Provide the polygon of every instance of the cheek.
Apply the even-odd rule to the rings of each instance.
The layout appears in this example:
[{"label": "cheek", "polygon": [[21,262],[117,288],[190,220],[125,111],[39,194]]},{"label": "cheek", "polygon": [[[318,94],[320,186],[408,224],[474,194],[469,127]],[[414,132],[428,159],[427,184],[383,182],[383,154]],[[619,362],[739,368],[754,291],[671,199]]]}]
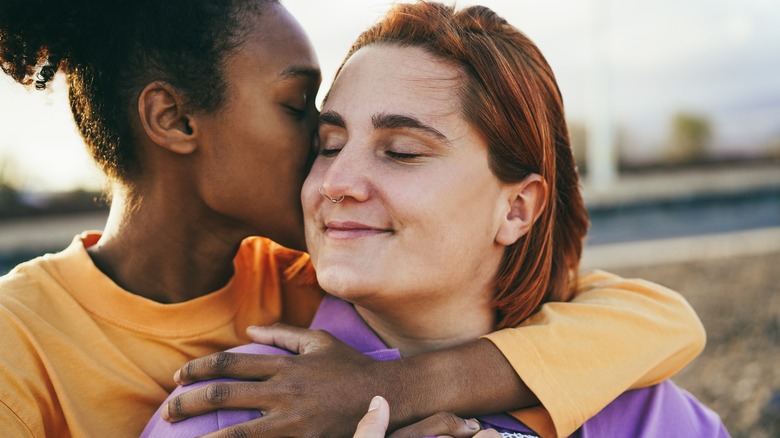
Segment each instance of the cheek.
[{"label": "cheek", "polygon": [[[434,238],[431,244],[438,247],[472,248],[468,251],[492,247],[497,225],[496,217],[498,213],[500,190],[499,185],[491,179],[469,174],[460,178],[453,178],[435,187],[427,186],[427,190],[416,191],[417,198],[408,198],[407,205],[418,211],[417,220],[424,224],[425,232]],[[407,192],[406,196],[412,194]]]},{"label": "cheek", "polygon": [[310,172],[304,182],[301,191],[301,200],[307,220],[310,215],[313,215],[318,202],[321,196],[318,191],[322,180],[322,166],[319,166],[316,160]]}]

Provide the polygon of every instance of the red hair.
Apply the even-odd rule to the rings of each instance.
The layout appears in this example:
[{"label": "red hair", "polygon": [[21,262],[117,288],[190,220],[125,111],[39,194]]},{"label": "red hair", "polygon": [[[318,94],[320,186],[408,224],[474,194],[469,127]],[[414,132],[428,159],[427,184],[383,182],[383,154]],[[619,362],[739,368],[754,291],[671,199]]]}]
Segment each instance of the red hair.
[{"label": "red hair", "polygon": [[579,188],[578,176],[570,145],[561,95],[552,71],[542,54],[530,39],[491,10],[482,6],[474,6],[456,12],[453,7],[434,2],[420,1],[413,4],[396,4],[382,20],[359,36],[344,61],[362,47],[379,43],[420,48],[462,70],[460,96],[463,117],[487,140],[490,170],[503,182],[518,182],[532,173],[540,174],[547,185],[547,202],[542,213],[526,235],[507,248],[495,279],[494,305],[497,311],[497,328],[515,326],[534,312],[546,301],[567,301],[574,295],[583,241],[588,227],[588,218]]}]

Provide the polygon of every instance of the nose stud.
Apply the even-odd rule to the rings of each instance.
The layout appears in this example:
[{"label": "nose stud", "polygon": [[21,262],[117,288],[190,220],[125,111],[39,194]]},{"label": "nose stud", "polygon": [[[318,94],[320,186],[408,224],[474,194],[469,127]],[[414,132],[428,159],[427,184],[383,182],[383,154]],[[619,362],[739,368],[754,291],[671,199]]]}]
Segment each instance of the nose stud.
[{"label": "nose stud", "polygon": [[322,186],[319,189],[319,193],[323,196],[329,200],[334,204],[342,202],[345,198],[344,194],[339,198],[334,198],[324,193]]}]

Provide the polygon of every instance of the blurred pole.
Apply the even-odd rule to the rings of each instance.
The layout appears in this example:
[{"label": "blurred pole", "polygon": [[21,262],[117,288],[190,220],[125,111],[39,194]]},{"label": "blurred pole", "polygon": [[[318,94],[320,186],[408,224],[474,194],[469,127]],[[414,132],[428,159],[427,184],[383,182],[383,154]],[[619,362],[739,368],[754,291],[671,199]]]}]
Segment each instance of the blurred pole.
[{"label": "blurred pole", "polygon": [[611,8],[610,0],[591,0],[591,54],[588,72],[588,104],[586,128],[587,136],[586,161],[588,173],[587,182],[594,190],[602,190],[610,187],[615,181],[617,177],[617,153],[614,138],[612,103],[610,43],[611,44],[610,20]]}]

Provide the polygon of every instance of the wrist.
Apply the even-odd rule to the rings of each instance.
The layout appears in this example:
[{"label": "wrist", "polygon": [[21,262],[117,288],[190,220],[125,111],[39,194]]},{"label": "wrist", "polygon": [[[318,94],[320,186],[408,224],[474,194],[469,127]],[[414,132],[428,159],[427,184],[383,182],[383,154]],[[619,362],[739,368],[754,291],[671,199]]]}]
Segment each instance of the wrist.
[{"label": "wrist", "polygon": [[[431,365],[428,355],[422,355],[409,358],[387,361],[377,361],[368,366],[368,373],[375,395],[382,395],[388,402],[390,406],[390,425],[388,430],[393,430],[411,424],[436,413],[437,403],[428,395],[432,392],[429,383],[432,374]],[[439,388],[436,395],[441,395],[442,388]]]}]

